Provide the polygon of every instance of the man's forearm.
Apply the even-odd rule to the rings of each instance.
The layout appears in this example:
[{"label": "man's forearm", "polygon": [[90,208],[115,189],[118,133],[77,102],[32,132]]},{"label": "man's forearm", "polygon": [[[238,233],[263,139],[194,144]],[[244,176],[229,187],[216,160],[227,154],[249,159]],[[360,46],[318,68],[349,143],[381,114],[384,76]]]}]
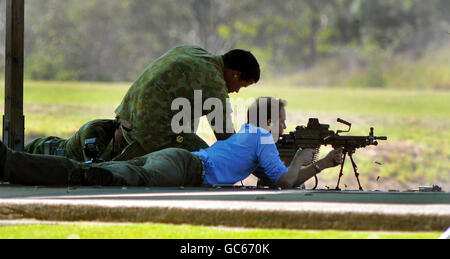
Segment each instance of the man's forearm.
[{"label": "man's forearm", "polygon": [[297,182],[298,177],[300,169],[301,171],[302,159],[300,153],[301,152],[297,152],[294,157],[288,169],[288,172],[282,175],[279,180],[277,184],[279,187],[286,188],[290,188],[294,187],[296,182]]},{"label": "man's forearm", "polygon": [[303,167],[299,170],[297,178],[295,182],[294,186],[299,186],[304,183],[311,178],[322,171],[323,170],[327,168],[327,165],[323,159],[318,161],[317,160],[316,164],[320,170],[319,171],[311,164],[307,166]]},{"label": "man's forearm", "polygon": [[326,168],[330,167],[324,159],[319,160],[316,164],[317,164],[320,170],[319,172],[312,164],[307,166],[302,167],[302,160],[300,156],[296,155],[293,161],[289,167],[288,172],[281,177],[277,184],[279,187],[286,188],[291,188],[299,186]]},{"label": "man's forearm", "polygon": [[[294,158],[294,160],[289,168],[289,172],[281,176],[277,184],[281,187],[286,188],[291,188],[297,186],[299,186],[312,177],[319,173],[325,169],[333,167],[342,164],[343,159],[342,148],[340,148],[332,151],[325,157],[318,161],[315,166],[312,164],[305,167],[301,167],[302,163],[302,159],[298,151]],[[305,155],[309,155],[306,152]]]}]

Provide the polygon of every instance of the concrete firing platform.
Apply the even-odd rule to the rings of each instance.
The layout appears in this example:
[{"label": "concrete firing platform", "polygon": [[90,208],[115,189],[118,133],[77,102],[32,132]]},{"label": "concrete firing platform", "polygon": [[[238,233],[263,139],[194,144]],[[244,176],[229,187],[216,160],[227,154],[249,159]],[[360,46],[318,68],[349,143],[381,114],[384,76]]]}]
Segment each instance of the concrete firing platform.
[{"label": "concrete firing platform", "polygon": [[180,187],[167,188],[161,187],[62,187],[29,186],[10,185],[0,185],[0,199],[13,199],[17,198],[36,199],[63,199],[70,200],[77,199],[104,200],[108,199],[119,200],[212,200],[235,201],[270,201],[303,202],[329,202],[352,203],[372,203],[395,204],[445,204],[450,205],[450,193],[440,192],[401,192],[359,191],[309,190],[287,190],[259,189],[251,187],[194,187],[190,188]]},{"label": "concrete firing platform", "polygon": [[278,190],[231,188],[185,188],[101,187],[59,188],[0,185],[0,219],[20,219],[29,218],[43,220],[78,221],[155,222],[180,224],[219,225],[249,227],[307,229],[383,230],[402,230],[413,231],[424,230],[445,231],[450,225],[450,193],[387,192],[334,191]]}]

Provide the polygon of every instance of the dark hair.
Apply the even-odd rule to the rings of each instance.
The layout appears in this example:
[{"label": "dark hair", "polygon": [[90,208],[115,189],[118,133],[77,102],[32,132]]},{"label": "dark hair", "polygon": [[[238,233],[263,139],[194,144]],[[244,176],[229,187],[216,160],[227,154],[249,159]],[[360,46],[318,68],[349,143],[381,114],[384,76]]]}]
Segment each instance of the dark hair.
[{"label": "dark hair", "polygon": [[[260,127],[262,123],[267,123],[268,120],[272,120],[272,104],[274,104],[278,103],[278,108],[280,111],[283,106],[283,108],[287,106],[287,101],[285,100],[272,97],[258,97],[250,106],[247,112],[247,123],[252,123],[253,125],[253,121],[250,121],[250,112],[251,110],[256,113],[256,125],[254,126]],[[259,121],[263,119],[264,118],[260,118],[260,109],[262,108],[266,108],[267,121]]]},{"label": "dark hair", "polygon": [[260,78],[260,67],[258,62],[251,52],[239,49],[235,49],[228,52],[222,56],[225,68],[236,70],[241,72],[240,80],[247,81],[251,81],[258,82]]}]

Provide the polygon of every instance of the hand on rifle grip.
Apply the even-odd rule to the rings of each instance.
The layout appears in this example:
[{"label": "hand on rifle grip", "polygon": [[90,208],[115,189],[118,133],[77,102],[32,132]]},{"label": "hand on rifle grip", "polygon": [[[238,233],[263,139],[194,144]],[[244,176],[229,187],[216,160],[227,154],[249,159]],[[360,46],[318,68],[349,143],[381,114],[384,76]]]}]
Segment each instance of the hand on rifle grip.
[{"label": "hand on rifle grip", "polygon": [[327,167],[334,167],[338,165],[342,164],[343,158],[343,148],[339,148],[331,151],[328,154],[325,158],[327,162],[330,165]]},{"label": "hand on rifle grip", "polygon": [[335,150],[336,152],[334,159],[335,165],[339,165],[342,164],[343,160],[343,148],[340,148]]}]

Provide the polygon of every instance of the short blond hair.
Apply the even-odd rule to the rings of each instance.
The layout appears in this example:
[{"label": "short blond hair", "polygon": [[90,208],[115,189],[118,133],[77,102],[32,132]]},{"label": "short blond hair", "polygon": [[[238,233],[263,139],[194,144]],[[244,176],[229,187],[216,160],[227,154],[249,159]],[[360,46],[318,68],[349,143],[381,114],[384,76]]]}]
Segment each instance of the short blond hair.
[{"label": "short blond hair", "polygon": [[[250,112],[251,110],[256,111],[256,112],[257,125],[254,125],[258,127],[263,123],[267,123],[268,120],[272,120],[272,104],[274,104],[278,103],[278,109],[281,110],[281,108],[285,108],[287,105],[287,101],[283,99],[272,97],[259,97],[252,103],[247,111],[247,123],[253,122],[250,119]],[[267,117],[267,121],[260,121],[259,114],[260,116],[260,111],[262,104],[267,104],[265,105]]]}]

